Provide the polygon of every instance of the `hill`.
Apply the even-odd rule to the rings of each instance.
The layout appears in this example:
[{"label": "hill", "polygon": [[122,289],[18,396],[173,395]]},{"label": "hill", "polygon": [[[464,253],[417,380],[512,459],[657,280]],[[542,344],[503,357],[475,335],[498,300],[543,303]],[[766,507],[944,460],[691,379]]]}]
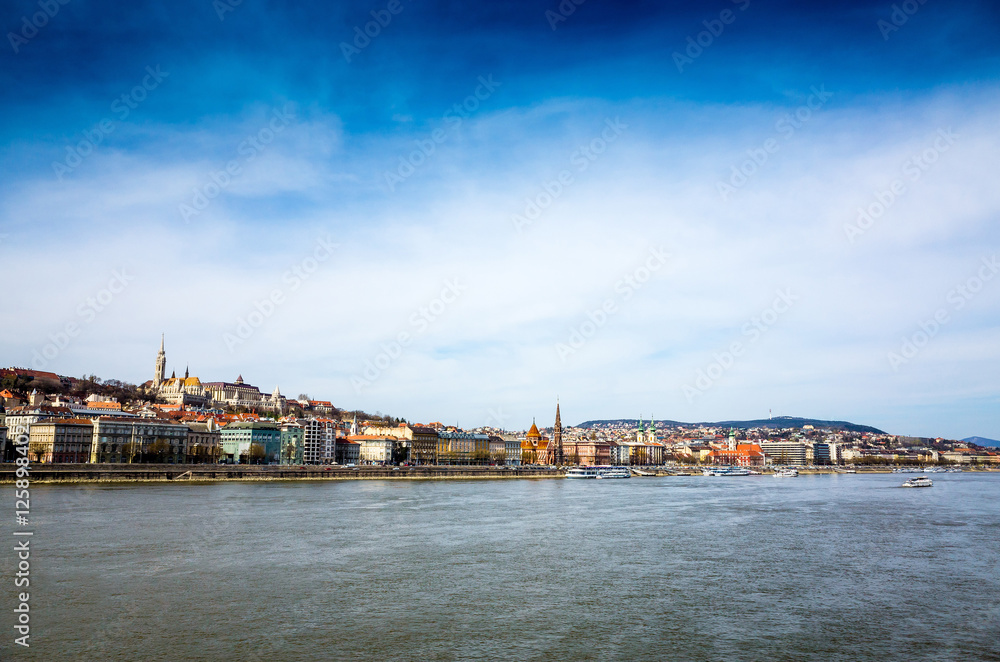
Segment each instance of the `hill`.
[{"label": "hill", "polygon": [[[882,430],[869,426],[857,424],[845,421],[832,421],[786,416],[780,416],[769,419],[761,419],[741,421],[732,420],[713,422],[686,423],[670,420],[656,420],[657,426],[709,427],[729,427],[741,429],[754,428],[800,428],[806,425],[811,425],[817,428],[832,429],[880,434],[885,434]],[[638,425],[636,419],[615,419],[611,420],[593,420],[582,423],[578,427],[589,428],[599,425]]]},{"label": "hill", "polygon": [[960,440],[966,443],[969,443],[984,447],[1000,447],[1000,441],[977,436],[973,436]]}]

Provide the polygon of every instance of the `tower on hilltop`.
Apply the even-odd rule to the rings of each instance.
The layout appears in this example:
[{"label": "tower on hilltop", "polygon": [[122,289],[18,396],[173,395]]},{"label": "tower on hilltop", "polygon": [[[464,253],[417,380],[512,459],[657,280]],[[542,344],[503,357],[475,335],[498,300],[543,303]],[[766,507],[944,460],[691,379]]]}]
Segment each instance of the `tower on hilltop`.
[{"label": "tower on hilltop", "polygon": [[553,462],[556,466],[560,466],[564,464],[564,460],[560,406],[557,398],[557,406],[554,426],[553,439],[553,449],[552,454]]},{"label": "tower on hilltop", "polygon": [[166,378],[165,372],[166,364],[164,345],[164,335],[161,333],[161,344],[157,356],[153,384],[154,388],[159,388],[162,383]]}]

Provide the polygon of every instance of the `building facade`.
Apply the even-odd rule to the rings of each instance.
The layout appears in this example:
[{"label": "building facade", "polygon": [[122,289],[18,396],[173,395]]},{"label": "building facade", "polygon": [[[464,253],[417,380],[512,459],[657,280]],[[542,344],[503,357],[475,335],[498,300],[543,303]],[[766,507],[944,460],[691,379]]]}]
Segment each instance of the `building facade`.
[{"label": "building facade", "polygon": [[266,464],[278,461],[281,443],[281,432],[277,424],[268,422],[239,422],[229,424],[221,430],[222,457],[228,463],[249,464],[247,463]]},{"label": "building facade", "polygon": [[31,424],[29,431],[29,442],[28,455],[31,460],[38,463],[86,463],[90,460],[93,437],[93,423],[87,419],[51,419]]}]

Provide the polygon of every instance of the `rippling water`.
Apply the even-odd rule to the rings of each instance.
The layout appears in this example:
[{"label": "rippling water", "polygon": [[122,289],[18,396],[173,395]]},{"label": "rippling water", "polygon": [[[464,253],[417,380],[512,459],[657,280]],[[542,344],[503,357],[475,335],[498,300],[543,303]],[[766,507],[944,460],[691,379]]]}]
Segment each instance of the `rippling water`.
[{"label": "rippling water", "polygon": [[[50,660],[453,660],[457,659],[562,660],[1000,660],[1000,474],[935,475],[933,489],[898,489],[904,477],[846,475],[726,478],[652,478],[618,481],[512,480],[482,481],[357,481],[310,483],[33,487],[32,646],[28,652],[12,645],[10,608],[3,609],[2,659]],[[14,576],[14,553],[7,551],[0,560],[5,578]],[[9,605],[14,590],[7,579],[3,602]]]}]

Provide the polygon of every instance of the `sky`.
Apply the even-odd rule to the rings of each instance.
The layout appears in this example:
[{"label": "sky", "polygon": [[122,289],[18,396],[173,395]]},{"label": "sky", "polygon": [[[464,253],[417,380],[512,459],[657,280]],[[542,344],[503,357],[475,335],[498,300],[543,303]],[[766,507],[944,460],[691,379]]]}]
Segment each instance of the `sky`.
[{"label": "sky", "polygon": [[5,282],[0,329],[0,364],[139,382],[151,379],[162,333],[169,371],[250,384],[416,421],[523,429],[534,420],[550,426],[558,398],[565,423],[628,417],[702,421],[788,415],[855,421],[901,435],[1000,438],[1000,191],[996,176],[1000,150],[1000,7],[989,2],[799,3],[747,0],[698,3],[577,0],[479,4],[404,0],[341,3],[202,0],[165,3],[46,2],[5,1],[0,56],[0,253]]}]

